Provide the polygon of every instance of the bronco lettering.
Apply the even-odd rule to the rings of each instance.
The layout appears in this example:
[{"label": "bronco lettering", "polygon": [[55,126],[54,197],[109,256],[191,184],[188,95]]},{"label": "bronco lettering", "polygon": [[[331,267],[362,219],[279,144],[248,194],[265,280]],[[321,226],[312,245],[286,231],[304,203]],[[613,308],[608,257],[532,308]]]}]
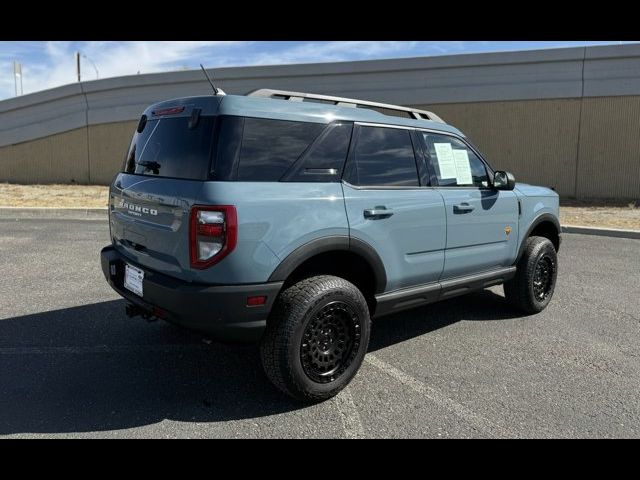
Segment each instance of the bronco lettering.
[{"label": "bronco lettering", "polygon": [[143,207],[139,205],[133,204],[121,199],[120,202],[119,207],[129,210],[130,213],[146,214],[155,216],[159,215],[157,209],[150,208],[146,207]]}]

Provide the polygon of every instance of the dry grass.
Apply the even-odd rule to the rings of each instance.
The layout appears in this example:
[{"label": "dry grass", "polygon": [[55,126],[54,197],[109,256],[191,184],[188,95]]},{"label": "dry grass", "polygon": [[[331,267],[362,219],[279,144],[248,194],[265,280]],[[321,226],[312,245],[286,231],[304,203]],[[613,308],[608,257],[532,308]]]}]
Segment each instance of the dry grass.
[{"label": "dry grass", "polygon": [[626,204],[621,204],[618,202],[605,202],[601,201],[593,202],[573,202],[562,203],[560,209],[561,224],[566,225],[575,225],[608,228],[614,228],[640,230],[640,207],[637,203],[633,202]]},{"label": "dry grass", "polygon": [[106,208],[108,201],[108,187],[92,185],[61,185],[57,184],[47,185],[23,185],[0,183],[0,207],[56,207]]},{"label": "dry grass", "polygon": [[[107,206],[108,198],[108,187],[92,185],[21,185],[0,183],[0,207],[63,207],[102,208]],[[640,230],[640,204],[615,201],[579,201],[563,199],[561,207],[561,224],[566,225],[577,225],[631,229]]]}]

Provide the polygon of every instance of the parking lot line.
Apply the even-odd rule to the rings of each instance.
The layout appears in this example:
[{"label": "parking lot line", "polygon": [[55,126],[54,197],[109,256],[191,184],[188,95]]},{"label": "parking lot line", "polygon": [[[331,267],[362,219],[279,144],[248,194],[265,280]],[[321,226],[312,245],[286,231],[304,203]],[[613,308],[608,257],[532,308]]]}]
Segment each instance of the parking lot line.
[{"label": "parking lot line", "polygon": [[364,428],[361,421],[358,411],[350,391],[350,387],[348,386],[340,392],[333,400],[341,419],[343,425],[343,429],[347,438],[364,438],[365,436]]},{"label": "parking lot line", "polygon": [[376,367],[380,370],[411,389],[427,398],[440,407],[451,411],[470,425],[478,430],[484,435],[492,437],[516,437],[517,435],[494,423],[482,416],[472,411],[463,405],[451,399],[438,390],[409,375],[372,354],[367,354],[365,358],[366,362]]}]

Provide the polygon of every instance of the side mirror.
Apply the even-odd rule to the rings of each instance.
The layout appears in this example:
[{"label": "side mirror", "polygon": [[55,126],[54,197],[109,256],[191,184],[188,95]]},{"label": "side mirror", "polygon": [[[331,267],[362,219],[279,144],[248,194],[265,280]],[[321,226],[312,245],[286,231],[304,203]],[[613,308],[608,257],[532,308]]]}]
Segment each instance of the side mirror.
[{"label": "side mirror", "polygon": [[504,171],[495,171],[493,179],[493,187],[498,190],[513,190],[515,186],[516,181],[514,175],[508,172]]}]

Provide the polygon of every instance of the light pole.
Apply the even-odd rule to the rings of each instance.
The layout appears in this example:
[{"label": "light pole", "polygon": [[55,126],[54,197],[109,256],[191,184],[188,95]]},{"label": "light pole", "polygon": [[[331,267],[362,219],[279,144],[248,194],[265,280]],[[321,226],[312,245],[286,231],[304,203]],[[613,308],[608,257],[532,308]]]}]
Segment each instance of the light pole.
[{"label": "light pole", "polygon": [[99,72],[97,67],[93,61],[88,57],[84,54],[82,54],[82,57],[90,62],[94,69],[95,70],[97,79],[99,79]]},{"label": "light pole", "polygon": [[77,78],[79,83],[81,80],[81,57],[89,61],[95,70],[97,79],[99,79],[99,73],[98,69],[96,65],[89,57],[84,54],[82,54],[78,51],[77,53],[76,51],[76,60]]}]

